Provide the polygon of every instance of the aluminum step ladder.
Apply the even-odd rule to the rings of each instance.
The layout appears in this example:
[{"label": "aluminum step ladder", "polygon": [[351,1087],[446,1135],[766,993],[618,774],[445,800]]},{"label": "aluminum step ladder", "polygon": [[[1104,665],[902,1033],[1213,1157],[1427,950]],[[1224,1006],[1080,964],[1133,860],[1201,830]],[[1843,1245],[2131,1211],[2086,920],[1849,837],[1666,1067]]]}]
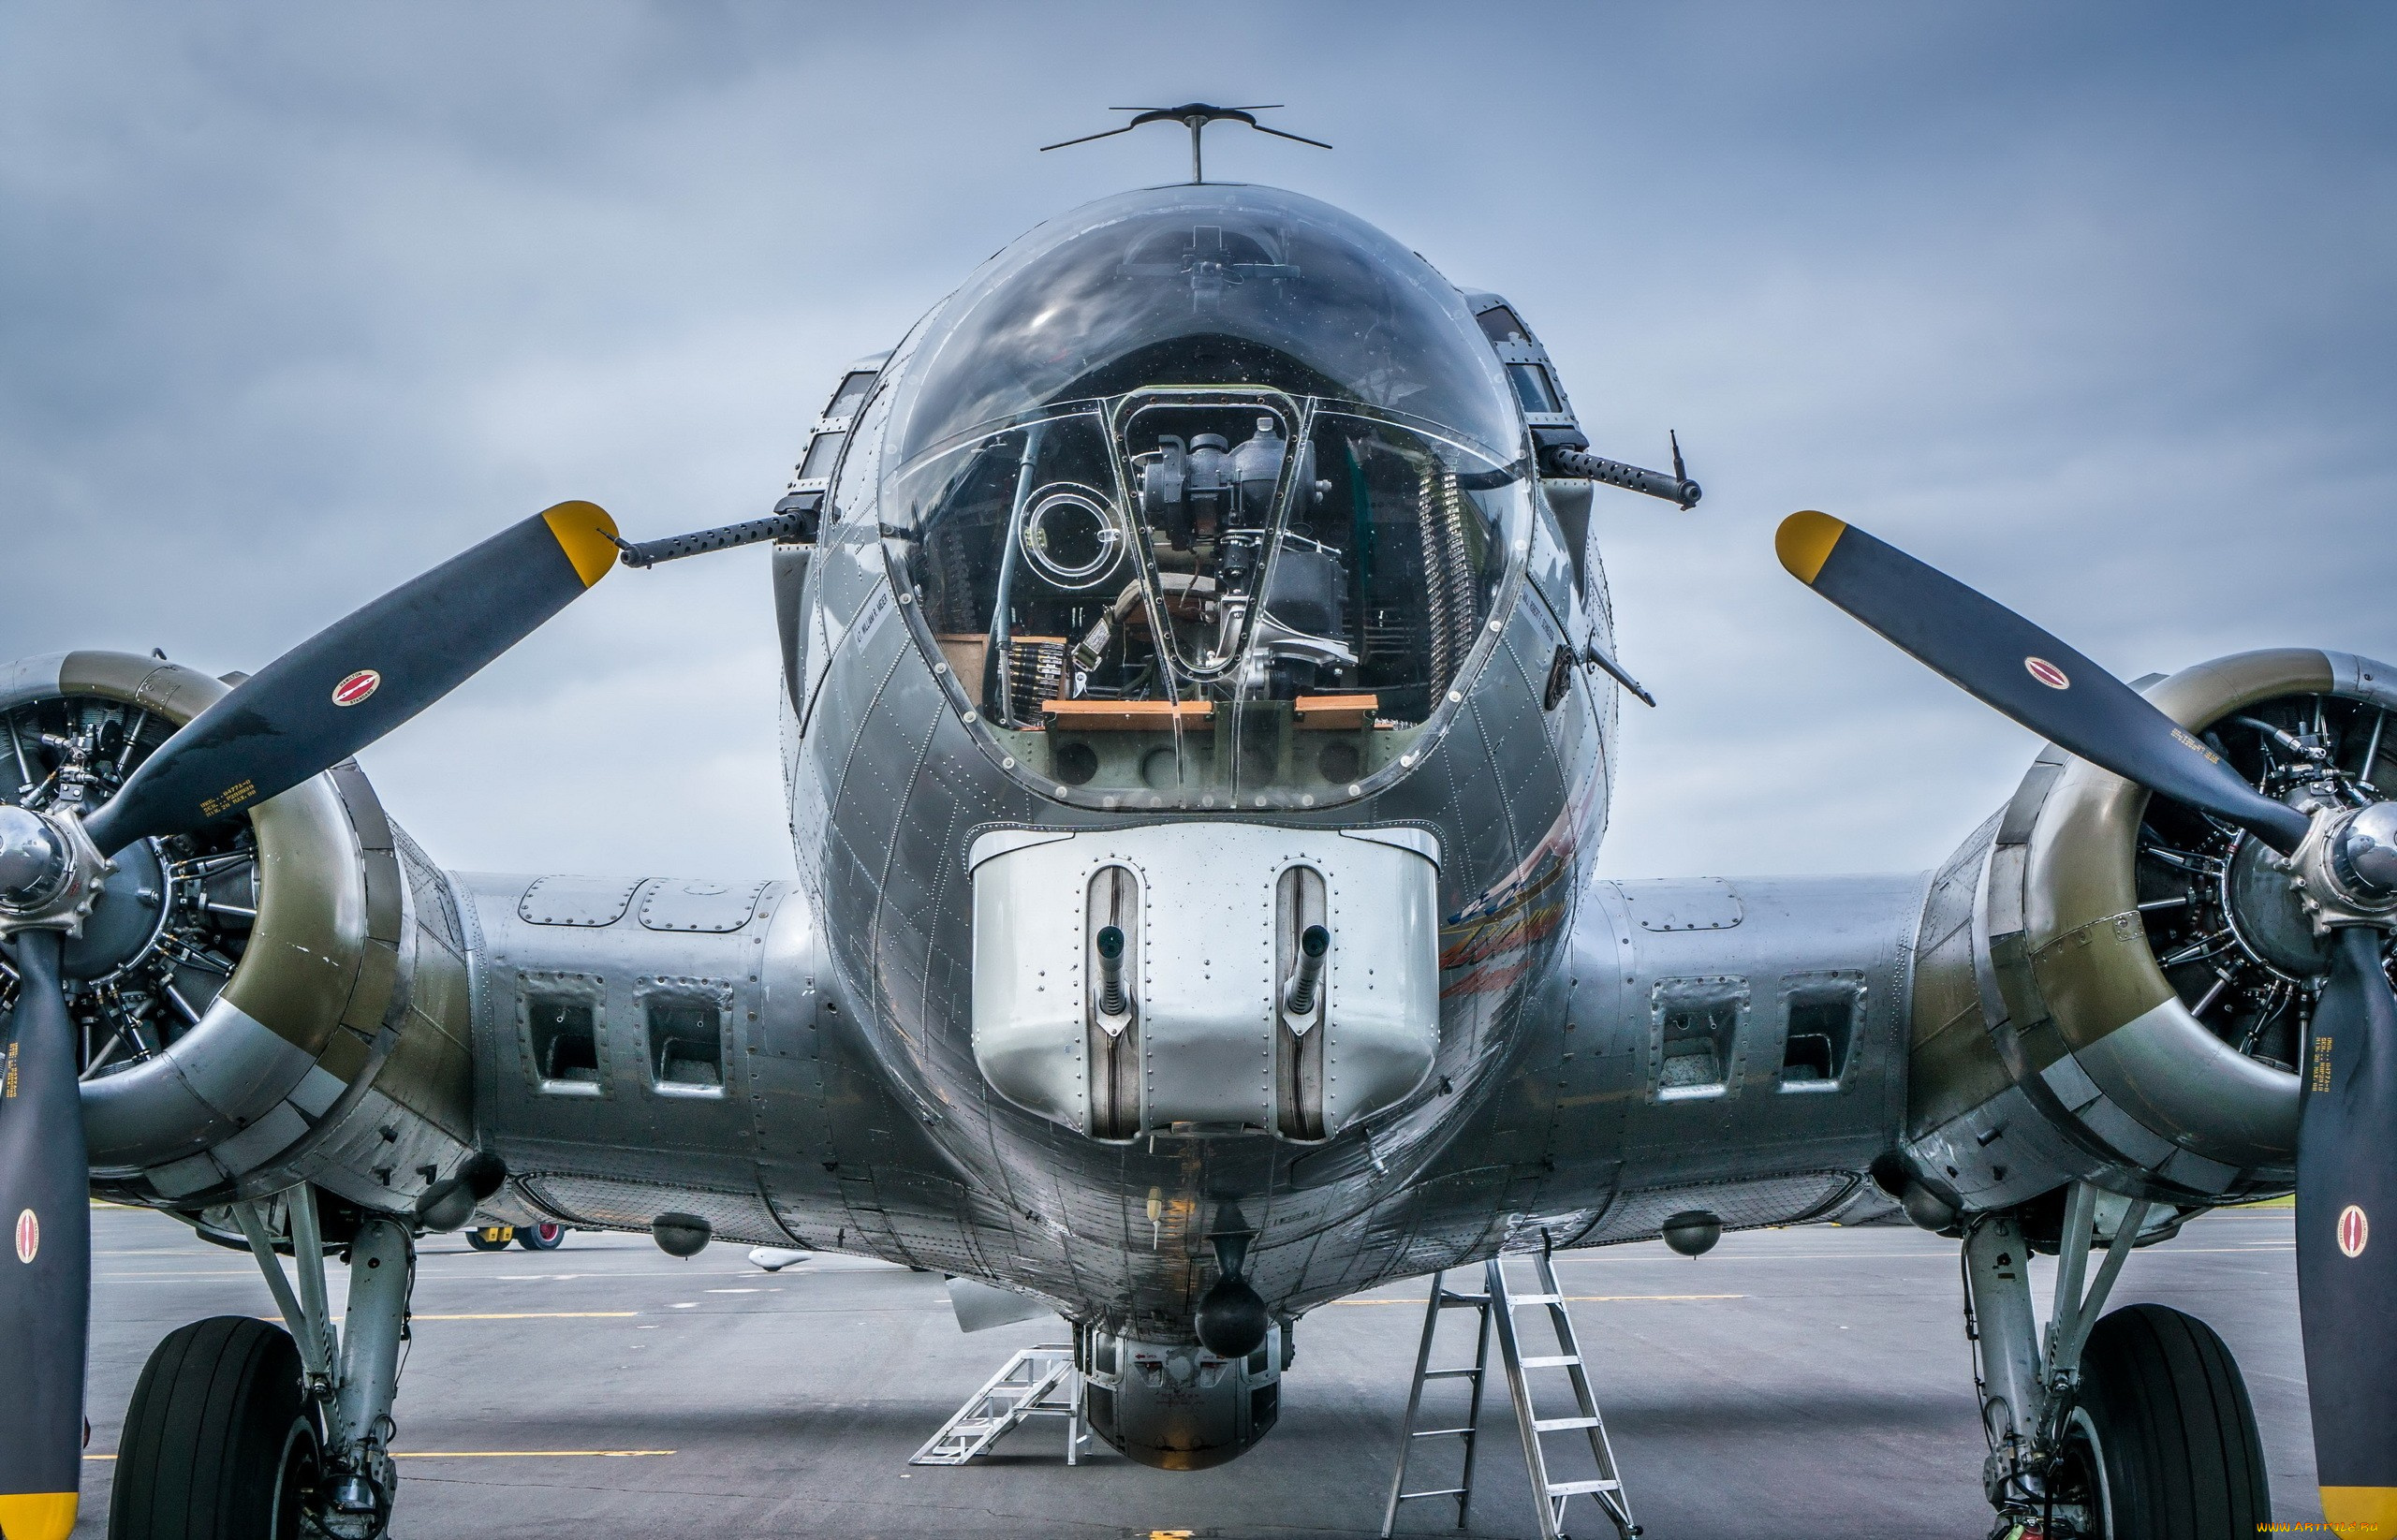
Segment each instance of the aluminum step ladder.
[{"label": "aluminum step ladder", "polygon": [[[1405,1502],[1452,1496],[1457,1503],[1457,1528],[1464,1528],[1472,1486],[1478,1429],[1492,1335],[1488,1295],[1459,1292],[1447,1287],[1445,1270],[1433,1278],[1409,1400],[1404,1423],[1401,1448],[1380,1533],[1387,1540],[1392,1533],[1400,1505]],[[1456,1486],[1406,1490],[1404,1484],[1417,1440],[1454,1437],[1462,1440],[1462,1467]],[[1474,1358],[1470,1367],[1432,1367],[1437,1329],[1444,1311],[1468,1308],[1476,1313],[1478,1323]],[[1418,1428],[1427,1383],[1462,1379],[1469,1387],[1469,1404],[1461,1422],[1453,1426]]]},{"label": "aluminum step ladder", "polygon": [[[1437,1497],[1455,1498],[1459,1528],[1464,1527],[1472,1489],[1478,1415],[1493,1327],[1520,1430],[1544,1540],[1568,1540],[1565,1521],[1571,1498],[1588,1497],[1624,1540],[1641,1534],[1631,1512],[1551,1257],[1545,1244],[1532,1258],[1537,1283],[1534,1293],[1512,1294],[1503,1255],[1486,1262],[1484,1293],[1467,1294],[1447,1288],[1444,1273],[1435,1276],[1427,1300],[1426,1320],[1382,1533],[1389,1540],[1403,1502]],[[1418,1439],[1446,1436],[1463,1439],[1463,1459],[1457,1486],[1411,1491],[1404,1488],[1406,1471]],[[1477,1355],[1472,1368],[1434,1369],[1430,1361],[1440,1314],[1448,1309],[1472,1309],[1480,1316]],[[1465,1379],[1471,1386],[1471,1405],[1462,1426],[1418,1429],[1424,1386],[1429,1380]],[[1542,1416],[1535,1401],[1530,1374],[1560,1371],[1568,1378],[1576,1410],[1567,1415]],[[1545,1306],[1557,1351],[1525,1355],[1519,1309]],[[1591,1475],[1562,1479],[1551,1468],[1552,1459],[1579,1462],[1570,1434],[1586,1441]],[[1561,1434],[1569,1438],[1564,1448],[1553,1448],[1547,1441]]]},{"label": "aluminum step ladder", "polygon": [[1069,1344],[1040,1344],[1019,1351],[910,1458],[910,1465],[959,1466],[988,1451],[998,1440],[1034,1416],[1063,1417],[1067,1423],[1066,1463],[1076,1466],[1089,1441],[1083,1382]]}]

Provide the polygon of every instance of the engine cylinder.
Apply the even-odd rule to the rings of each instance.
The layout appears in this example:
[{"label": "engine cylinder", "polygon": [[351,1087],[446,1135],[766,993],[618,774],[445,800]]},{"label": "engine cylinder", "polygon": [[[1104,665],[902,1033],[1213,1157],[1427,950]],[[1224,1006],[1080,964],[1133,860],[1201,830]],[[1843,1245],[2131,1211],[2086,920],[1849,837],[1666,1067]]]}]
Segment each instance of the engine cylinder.
[{"label": "engine cylinder", "polygon": [[[1933,879],[1917,946],[1904,1155],[1923,1181],[1965,1210],[2007,1208],[2082,1178],[2127,1194],[2191,1206],[2288,1188],[2292,1181],[2300,1093],[2294,1063],[2313,948],[2287,888],[2254,841],[2052,746],[2037,760],[2004,810],[1980,827]],[[2374,796],[2375,767],[2397,758],[2397,734],[2378,731],[2383,711],[2397,711],[2397,669],[2349,655],[2295,649],[2249,653],[2198,666],[2143,686],[2149,699],[2275,795],[2302,796],[2299,783],[2334,778],[2357,800]]]},{"label": "engine cylinder", "polygon": [[[463,946],[445,880],[389,821],[363,773],[347,762],[228,820],[186,836],[141,842],[120,854],[81,935],[68,942],[69,1007],[84,1032],[83,1118],[96,1190],[135,1201],[196,1211],[241,1191],[270,1191],[307,1179],[371,1209],[404,1209],[473,1145],[473,1110]],[[39,803],[73,742],[108,785],[228,690],[225,682],[155,657],[79,651],[0,667],[1,748],[22,800]]]}]

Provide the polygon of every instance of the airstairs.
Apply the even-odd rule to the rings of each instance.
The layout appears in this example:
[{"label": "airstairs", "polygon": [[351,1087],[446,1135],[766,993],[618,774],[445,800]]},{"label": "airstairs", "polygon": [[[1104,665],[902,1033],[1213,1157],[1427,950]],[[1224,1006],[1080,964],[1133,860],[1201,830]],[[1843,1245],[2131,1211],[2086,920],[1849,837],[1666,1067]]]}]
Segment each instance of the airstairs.
[{"label": "airstairs", "polygon": [[[1470,1294],[1447,1287],[1445,1271],[1433,1277],[1403,1434],[1380,1535],[1389,1540],[1404,1502],[1446,1498],[1455,1500],[1458,1528],[1463,1529],[1473,1489],[1479,1422],[1493,1334],[1515,1410],[1544,1540],[1568,1540],[1564,1522],[1572,1498],[1588,1497],[1624,1540],[1639,1535],[1551,1254],[1545,1245],[1532,1259],[1537,1282],[1536,1292],[1513,1294],[1504,1255],[1486,1262],[1484,1291]],[[1419,1440],[1459,1439],[1462,1459],[1455,1484],[1411,1490],[1404,1484]],[[1468,1310],[1478,1318],[1472,1365],[1434,1368],[1434,1342],[1444,1312]],[[1426,1386],[1446,1381],[1463,1382],[1469,1398],[1461,1421],[1424,1428]],[[1544,1417],[1535,1404],[1531,1375],[1559,1371],[1566,1376],[1576,1410],[1569,1415]],[[1519,1312],[1545,1306],[1557,1351],[1525,1355]],[[1566,1465],[1585,1465],[1593,1474],[1570,1478],[1556,1474]],[[1589,1459],[1582,1462],[1576,1445],[1585,1438]],[[1550,1379],[1548,1394],[1563,1390]]]},{"label": "airstairs", "polygon": [[1019,1351],[909,1459],[912,1466],[961,1466],[990,1450],[1003,1436],[1034,1417],[1063,1417],[1067,1423],[1066,1463],[1076,1466],[1089,1441],[1082,1377],[1075,1365],[1073,1349],[1067,1344],[1041,1344]]}]

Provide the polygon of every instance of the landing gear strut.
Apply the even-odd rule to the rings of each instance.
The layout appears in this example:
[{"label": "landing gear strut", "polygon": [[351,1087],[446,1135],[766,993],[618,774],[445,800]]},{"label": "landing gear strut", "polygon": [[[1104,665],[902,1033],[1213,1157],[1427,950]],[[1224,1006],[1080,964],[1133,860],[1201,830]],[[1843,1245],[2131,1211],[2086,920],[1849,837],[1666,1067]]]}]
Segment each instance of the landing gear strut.
[{"label": "landing gear strut", "polygon": [[[343,1327],[336,1331],[328,1303],[321,1227],[315,1192],[304,1184],[268,1201],[244,1200],[232,1207],[289,1329],[238,1316],[203,1321],[172,1333],[152,1356],[137,1388],[120,1450],[110,1540],[382,1540],[388,1530],[396,1481],[388,1447],[395,1430],[390,1416],[414,1271],[409,1226],[386,1215],[363,1214],[346,1248],[351,1279]],[[296,1263],[297,1287],[275,1254],[287,1246]]]},{"label": "landing gear strut", "polygon": [[2219,1337],[2200,1320],[2166,1307],[2145,1303],[2099,1316],[2108,1297],[2149,1215],[2149,1204],[2130,1201],[2107,1231],[2105,1259],[2084,1290],[2101,1198],[2096,1188],[2076,1182],[2067,1195],[2058,1247],[2054,1307],[2044,1336],[2037,1329],[2030,1291],[2030,1245],[2017,1213],[1990,1213],[1973,1222],[1964,1238],[1965,1316],[1991,1454],[1984,1467],[1985,1490],[1999,1517],[1992,1540],[2250,1540],[2271,1518],[2268,1480],[2253,1410],[2235,1362]]}]

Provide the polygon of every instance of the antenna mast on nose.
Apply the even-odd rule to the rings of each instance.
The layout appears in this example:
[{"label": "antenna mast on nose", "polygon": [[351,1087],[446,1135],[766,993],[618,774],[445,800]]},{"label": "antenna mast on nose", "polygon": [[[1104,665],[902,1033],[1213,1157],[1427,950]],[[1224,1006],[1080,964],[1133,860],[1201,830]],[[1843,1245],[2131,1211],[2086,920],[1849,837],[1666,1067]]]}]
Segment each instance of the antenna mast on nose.
[{"label": "antenna mast on nose", "polygon": [[1196,102],[1169,108],[1112,108],[1109,110],[1135,112],[1136,116],[1120,127],[1040,147],[1044,152],[1125,133],[1151,123],[1174,122],[1186,126],[1191,136],[1192,184],[1203,183],[1202,133],[1205,127],[1214,121],[1235,121],[1263,133],[1326,149],[1333,148],[1328,143],[1259,125],[1253,114],[1257,111],[1277,109],[1284,104],[1259,104],[1244,107],[1223,107]]}]

